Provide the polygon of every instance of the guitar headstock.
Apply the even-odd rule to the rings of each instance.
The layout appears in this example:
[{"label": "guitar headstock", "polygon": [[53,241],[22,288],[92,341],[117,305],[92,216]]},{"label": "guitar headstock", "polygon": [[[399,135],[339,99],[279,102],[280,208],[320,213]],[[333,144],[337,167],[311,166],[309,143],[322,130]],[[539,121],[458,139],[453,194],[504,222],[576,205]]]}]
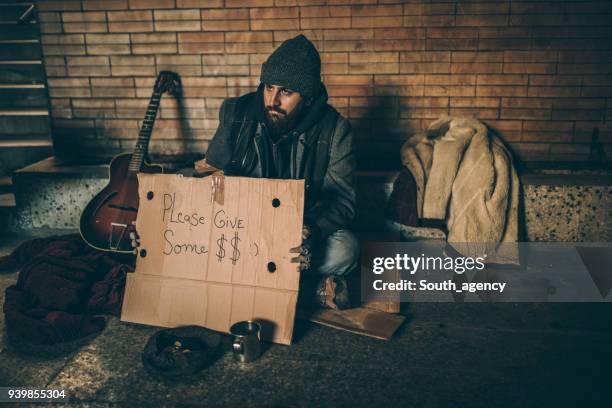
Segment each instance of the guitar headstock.
[{"label": "guitar headstock", "polygon": [[154,92],[162,93],[167,92],[176,96],[180,91],[181,86],[179,74],[169,71],[160,71],[156,80],[154,87]]}]

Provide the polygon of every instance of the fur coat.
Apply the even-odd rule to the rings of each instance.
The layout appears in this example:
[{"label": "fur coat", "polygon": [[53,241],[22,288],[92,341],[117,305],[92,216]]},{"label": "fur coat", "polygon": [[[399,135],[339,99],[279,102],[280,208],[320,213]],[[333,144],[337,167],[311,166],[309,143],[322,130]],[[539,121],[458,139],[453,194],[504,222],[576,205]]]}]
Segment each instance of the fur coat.
[{"label": "fur coat", "polygon": [[518,249],[516,244],[518,237],[519,180],[513,164],[512,155],[497,136],[490,134],[483,123],[473,118],[443,116],[429,125],[427,130],[415,134],[402,146],[402,162],[413,174],[417,187],[417,211],[420,219],[444,220],[447,227],[447,241],[464,256],[487,252],[487,263],[518,264]]}]

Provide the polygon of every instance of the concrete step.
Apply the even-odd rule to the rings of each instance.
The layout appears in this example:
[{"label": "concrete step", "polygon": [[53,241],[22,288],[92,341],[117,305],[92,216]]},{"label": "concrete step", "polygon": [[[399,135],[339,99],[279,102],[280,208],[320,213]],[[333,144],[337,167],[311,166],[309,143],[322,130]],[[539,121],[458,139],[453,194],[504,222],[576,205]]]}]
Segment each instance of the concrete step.
[{"label": "concrete step", "polygon": [[12,176],[4,176],[0,177],[0,194],[7,193],[11,192],[12,194],[13,190]]},{"label": "concrete step", "polygon": [[4,138],[0,139],[0,176],[4,176],[9,175],[13,171],[38,161],[53,154],[53,149],[50,137],[46,135],[35,135],[10,138]]},{"label": "concrete step", "polygon": [[17,169],[21,168],[51,155],[53,151],[52,144],[49,136],[41,135],[28,136],[0,139],[0,230],[5,231],[12,228],[15,223],[15,216],[17,212],[15,189],[12,178],[12,172]]},{"label": "concrete step", "polygon": [[3,193],[5,194],[0,194],[0,208],[7,208],[16,207],[15,196],[13,193]]},{"label": "concrete step", "polygon": [[7,231],[12,223],[13,217],[16,210],[16,203],[11,176],[0,177],[0,231]]}]

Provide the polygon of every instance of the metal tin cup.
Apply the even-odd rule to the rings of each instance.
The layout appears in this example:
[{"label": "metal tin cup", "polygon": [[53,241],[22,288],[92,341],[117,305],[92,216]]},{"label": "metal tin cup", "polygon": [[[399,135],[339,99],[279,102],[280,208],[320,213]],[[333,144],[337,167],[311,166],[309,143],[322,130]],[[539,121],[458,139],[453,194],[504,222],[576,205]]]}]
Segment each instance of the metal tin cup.
[{"label": "metal tin cup", "polygon": [[241,321],[232,325],[230,329],[230,333],[233,337],[233,344],[232,346],[234,358],[241,362],[251,362],[258,358],[260,354],[260,345],[261,341],[260,337],[261,329],[261,325],[254,321]]}]

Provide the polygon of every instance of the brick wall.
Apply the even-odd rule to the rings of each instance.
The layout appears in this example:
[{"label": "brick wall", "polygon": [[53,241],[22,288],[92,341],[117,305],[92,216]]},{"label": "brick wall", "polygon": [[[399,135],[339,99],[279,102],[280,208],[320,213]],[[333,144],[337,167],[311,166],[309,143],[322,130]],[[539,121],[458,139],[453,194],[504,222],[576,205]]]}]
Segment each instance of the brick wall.
[{"label": "brick wall", "polygon": [[132,150],[157,70],[172,69],[182,76],[185,99],[177,101],[165,96],[153,136],[152,153],[177,154],[204,151],[217,126],[218,107],[224,98],[249,92],[257,87],[260,65],[270,52],[284,40],[302,32],[315,42],[322,56],[324,80],[334,106],[351,120],[354,128],[362,167],[397,164],[398,148],[404,138],[442,114],[475,116],[496,130],[522,160],[589,160],[593,132],[612,158],[612,41],[612,1],[507,2],[366,0],[87,0],[79,1],[38,1],[38,5],[56,144],[60,152],[94,152],[97,156]]}]

